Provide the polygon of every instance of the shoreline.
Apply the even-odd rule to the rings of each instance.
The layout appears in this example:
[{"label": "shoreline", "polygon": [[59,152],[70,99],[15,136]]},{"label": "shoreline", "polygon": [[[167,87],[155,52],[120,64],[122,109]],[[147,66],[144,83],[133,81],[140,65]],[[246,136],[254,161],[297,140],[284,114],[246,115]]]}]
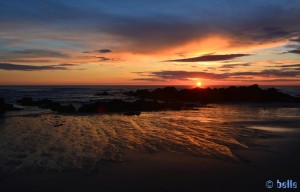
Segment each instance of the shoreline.
[{"label": "shoreline", "polygon": [[[265,109],[261,106],[248,107],[254,105],[221,105],[217,104],[212,107],[202,108],[196,111],[172,111],[146,112],[138,116],[110,115],[61,115],[53,113],[35,116],[20,116],[3,118],[0,127],[0,164],[4,164],[8,158],[11,168],[16,159],[24,162],[23,169],[16,170],[0,180],[0,190],[31,191],[63,191],[67,190],[78,191],[88,190],[93,191],[146,191],[218,191],[222,190],[241,191],[260,191],[265,190],[265,179],[296,179],[300,168],[297,164],[300,160],[298,153],[299,149],[299,123],[296,118],[299,114],[298,107],[273,107]],[[273,130],[264,130],[258,126],[262,125],[272,127]],[[279,127],[286,127],[293,132],[284,130]],[[100,159],[100,164],[93,164]],[[233,158],[238,157],[238,162]]]},{"label": "shoreline", "polygon": [[[290,161],[287,156],[283,157],[284,146],[296,143],[286,138],[280,140],[274,139],[269,139],[269,144],[276,144],[276,151],[266,153],[259,151],[239,150],[235,152],[252,160],[247,163],[236,163],[199,157],[188,156],[178,153],[145,153],[129,152],[126,156],[127,162],[120,164],[106,164],[100,173],[94,173],[86,175],[70,171],[34,173],[16,173],[6,178],[0,182],[0,189],[19,191],[25,190],[34,191],[63,191],[67,190],[78,191],[109,191],[113,192],[118,191],[184,191],[189,192],[202,190],[207,191],[218,191],[222,190],[243,191],[262,191],[266,189],[264,185],[266,180],[271,179],[279,179],[288,178],[297,179],[299,167],[296,163],[300,158],[293,159],[293,163],[284,165],[282,164]],[[261,142],[265,144],[265,139],[259,139],[257,144]],[[281,166],[280,170],[273,169],[278,165]],[[295,150],[299,150],[299,145],[296,146]],[[267,146],[273,148],[271,145]]]},{"label": "shoreline", "polygon": [[[122,113],[125,115],[138,115],[142,112],[153,111],[194,109],[200,106],[210,104],[215,104],[227,102],[232,103],[243,103],[247,102],[256,103],[278,103],[283,102],[288,103],[299,104],[300,100],[300,97],[289,95],[281,92],[274,88],[262,89],[256,84],[249,86],[241,86],[239,87],[231,86],[227,88],[201,88],[197,87],[192,89],[185,89],[179,90],[174,87],[157,88],[153,90],[143,89],[138,89],[134,91],[123,91],[121,96],[108,99],[107,97],[115,96],[105,91],[92,94],[99,99],[87,101],[78,105],[74,105],[71,100],[66,104],[62,104],[59,102],[45,98],[35,99],[26,95],[21,99],[16,100],[14,104],[7,104],[4,99],[0,97],[0,113],[3,113],[7,111],[16,111],[24,109],[27,106],[35,106],[44,109],[49,109],[56,112],[69,114],[76,113],[101,113]],[[16,103],[20,107],[15,107]]]}]

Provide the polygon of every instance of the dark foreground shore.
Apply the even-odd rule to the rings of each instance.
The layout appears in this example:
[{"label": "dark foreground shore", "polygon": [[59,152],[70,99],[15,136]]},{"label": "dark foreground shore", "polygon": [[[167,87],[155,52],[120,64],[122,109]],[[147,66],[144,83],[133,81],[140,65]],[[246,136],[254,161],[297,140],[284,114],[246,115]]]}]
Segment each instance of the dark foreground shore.
[{"label": "dark foreground shore", "polygon": [[[127,161],[123,164],[109,164],[105,166],[101,173],[85,175],[66,171],[62,172],[26,173],[22,172],[13,174],[1,181],[0,186],[0,191],[88,191],[127,191],[148,192],[156,191],[160,192],[175,191],[195,192],[204,191],[275,191],[265,187],[266,180],[278,180],[285,181],[289,179],[299,182],[300,158],[298,154],[300,149],[299,141],[299,137],[290,138],[270,139],[266,142],[265,140],[257,140],[255,144],[267,146],[267,151],[234,151],[239,155],[249,161],[248,163],[233,163],[216,160],[197,157],[187,156],[175,153],[158,153],[154,154],[144,153],[128,153],[126,157]],[[292,189],[291,191],[297,191]]]},{"label": "dark foreground shore", "polygon": [[[299,183],[300,161],[300,136],[299,107],[289,103],[285,104],[271,104],[252,103],[248,104],[239,104],[213,105],[193,111],[189,110],[183,111],[153,112],[143,113],[139,116],[109,115],[87,115],[83,116],[47,114],[18,116],[9,116],[0,119],[0,191],[105,191],[109,192],[122,191],[163,191],[197,192],[202,191],[275,191],[266,188],[265,183],[269,180],[282,182],[292,180]],[[294,189],[285,190],[281,189],[278,191],[294,191]]]}]

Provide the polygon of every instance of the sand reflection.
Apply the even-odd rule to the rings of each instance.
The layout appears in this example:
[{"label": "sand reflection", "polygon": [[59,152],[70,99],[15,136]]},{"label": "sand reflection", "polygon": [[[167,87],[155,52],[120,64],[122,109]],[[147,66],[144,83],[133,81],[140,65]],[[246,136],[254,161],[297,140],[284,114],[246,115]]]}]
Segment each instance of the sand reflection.
[{"label": "sand reflection", "polygon": [[25,116],[7,117],[5,121],[1,124],[0,137],[0,166],[2,175],[8,173],[21,169],[54,170],[74,169],[89,172],[101,169],[102,163],[109,162],[124,162],[123,156],[128,150],[140,152],[158,152],[163,151],[181,153],[188,155],[232,161],[239,161],[239,159],[232,151],[232,149],[245,149],[252,148],[249,142],[252,138],[265,136],[269,133],[266,131],[246,128],[230,122],[240,119],[251,119],[251,114],[255,117],[256,110],[248,114],[242,114],[235,110],[226,107],[221,109],[215,108],[209,108],[196,111],[162,112],[144,113],[140,116],[136,116],[130,117],[121,115],[67,116],[59,116],[52,114],[46,114],[38,116]]}]

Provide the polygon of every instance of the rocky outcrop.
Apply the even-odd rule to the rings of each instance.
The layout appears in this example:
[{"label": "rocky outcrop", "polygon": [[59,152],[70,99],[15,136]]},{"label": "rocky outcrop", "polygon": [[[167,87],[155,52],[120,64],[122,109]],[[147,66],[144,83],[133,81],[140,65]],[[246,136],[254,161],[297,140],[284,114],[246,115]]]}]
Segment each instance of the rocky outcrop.
[{"label": "rocky outcrop", "polygon": [[152,91],[145,89],[138,90],[134,92],[127,92],[126,95],[134,96],[145,99],[152,99],[165,101],[178,102],[199,102],[206,103],[229,102],[295,102],[299,101],[299,97],[298,99],[287,94],[281,93],[277,89],[273,88],[265,89],[261,89],[257,84],[250,86],[245,86],[237,87],[233,86],[226,88],[213,88],[215,89],[207,88],[199,88],[178,90],[174,87],[159,88]]},{"label": "rocky outcrop", "polygon": [[5,103],[5,100],[4,99],[0,97],[0,113],[4,113],[6,111],[17,110],[21,110],[18,108],[14,107],[14,105]]},{"label": "rocky outcrop", "polygon": [[156,101],[148,101],[141,99],[140,99],[133,102],[129,102],[121,100],[113,100],[106,102],[96,102],[89,104],[84,105],[79,108],[78,112],[83,113],[105,113],[122,112],[126,112],[123,114],[128,115],[136,115],[141,111],[149,111],[170,110],[178,110],[187,109],[193,107],[192,105],[187,105],[183,103],[176,102],[168,103],[160,103]]},{"label": "rocky outcrop", "polygon": [[50,109],[53,111],[59,112],[62,113],[72,113],[76,112],[76,110],[74,106],[70,104],[71,105],[61,105],[60,103],[56,102],[53,101],[48,99],[36,100],[36,101],[29,97],[25,97],[17,101],[18,104],[25,106],[37,106],[41,108]]}]

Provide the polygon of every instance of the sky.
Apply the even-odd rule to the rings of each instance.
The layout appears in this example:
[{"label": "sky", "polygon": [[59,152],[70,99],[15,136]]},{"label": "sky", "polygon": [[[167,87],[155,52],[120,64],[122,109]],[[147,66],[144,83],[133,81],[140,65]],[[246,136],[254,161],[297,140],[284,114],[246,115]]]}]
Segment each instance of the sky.
[{"label": "sky", "polygon": [[213,0],[106,0],[0,0],[0,85],[193,85],[200,81],[204,85],[247,85],[252,84],[275,85],[300,85],[300,0]]}]

